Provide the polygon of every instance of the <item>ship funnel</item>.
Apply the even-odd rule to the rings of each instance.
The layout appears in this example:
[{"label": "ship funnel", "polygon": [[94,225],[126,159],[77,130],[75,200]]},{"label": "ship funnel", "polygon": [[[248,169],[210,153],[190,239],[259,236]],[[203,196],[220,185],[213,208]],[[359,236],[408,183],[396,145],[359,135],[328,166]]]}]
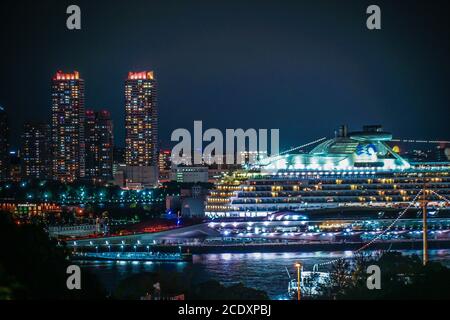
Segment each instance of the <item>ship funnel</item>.
[{"label": "ship funnel", "polygon": [[348,129],[347,125],[343,125],[341,126],[340,127],[338,133],[338,137],[342,138],[346,138],[348,135]]}]

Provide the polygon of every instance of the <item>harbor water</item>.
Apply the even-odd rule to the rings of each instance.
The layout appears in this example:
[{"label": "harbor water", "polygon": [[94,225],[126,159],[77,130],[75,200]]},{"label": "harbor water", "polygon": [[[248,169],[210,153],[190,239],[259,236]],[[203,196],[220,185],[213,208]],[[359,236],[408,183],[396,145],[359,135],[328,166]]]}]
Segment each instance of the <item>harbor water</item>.
[{"label": "harbor water", "polygon": [[[193,256],[193,262],[121,261],[77,261],[83,268],[89,270],[98,277],[109,293],[113,293],[119,282],[131,275],[146,272],[154,272],[163,271],[184,273],[195,283],[199,283],[211,279],[219,281],[225,285],[236,284],[240,282],[246,286],[267,292],[271,299],[277,299],[285,296],[289,279],[286,267],[292,276],[295,271],[294,263],[301,260],[306,270],[311,270],[314,265],[342,257],[350,256],[352,251],[320,252],[304,253],[283,252],[275,253],[233,253],[199,254]],[[439,250],[430,250],[430,260],[440,262],[450,268],[450,249],[443,249]],[[421,255],[421,251],[406,250],[401,253],[409,255],[414,254]]]}]

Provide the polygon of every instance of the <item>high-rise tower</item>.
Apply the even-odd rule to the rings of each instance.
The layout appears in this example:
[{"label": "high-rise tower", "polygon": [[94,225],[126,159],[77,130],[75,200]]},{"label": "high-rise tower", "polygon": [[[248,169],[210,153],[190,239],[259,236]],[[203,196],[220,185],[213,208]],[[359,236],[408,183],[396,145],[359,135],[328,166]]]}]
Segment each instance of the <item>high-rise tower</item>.
[{"label": "high-rise tower", "polygon": [[48,179],[51,174],[51,161],[50,157],[51,155],[50,151],[51,141],[50,127],[48,124],[39,122],[26,122],[23,127],[22,137],[21,156],[22,178]]},{"label": "high-rise tower", "polygon": [[158,138],[158,133],[156,83],[153,71],[144,71],[142,72],[130,72],[125,83],[125,107],[126,147],[125,156],[126,164],[132,166],[153,166],[157,164],[158,158],[158,152],[157,148]]},{"label": "high-rise tower", "polygon": [[126,131],[125,140],[125,160],[127,167],[127,182],[135,184],[140,184],[144,186],[153,184],[157,181],[158,169],[158,122],[156,82],[153,71],[145,71],[141,72],[130,72],[125,82],[125,125]]},{"label": "high-rise tower", "polygon": [[106,182],[112,178],[113,154],[113,126],[110,113],[111,112],[104,110],[96,112],[87,109],[85,123],[86,145],[86,176],[91,178],[96,182],[102,183]]},{"label": "high-rise tower", "polygon": [[76,70],[72,73],[65,73],[58,71],[52,79],[52,170],[53,178],[62,181],[71,181],[85,176],[85,142],[84,129],[85,121],[84,98],[84,80],[80,78],[79,74]]}]

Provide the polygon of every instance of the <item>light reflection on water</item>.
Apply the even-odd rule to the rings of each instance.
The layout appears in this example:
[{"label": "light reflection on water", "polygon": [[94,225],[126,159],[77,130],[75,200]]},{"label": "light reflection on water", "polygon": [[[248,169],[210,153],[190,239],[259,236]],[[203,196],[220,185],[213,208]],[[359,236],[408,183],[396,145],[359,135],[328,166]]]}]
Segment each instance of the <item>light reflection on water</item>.
[{"label": "light reflection on water", "polygon": [[[192,263],[184,262],[131,262],[119,261],[115,262],[93,261],[80,262],[83,267],[98,275],[108,291],[112,292],[120,281],[130,275],[145,272],[156,272],[160,271],[175,272],[181,272],[185,274],[195,282],[201,282],[210,279],[215,279],[226,285],[235,284],[241,282],[246,286],[266,291],[273,298],[285,294],[287,290],[288,280],[287,268],[292,276],[295,272],[294,264],[297,260],[302,262],[306,270],[312,270],[313,265],[341,257],[351,257],[351,251],[324,252],[317,252],[297,253],[289,252],[271,253],[273,252],[204,254],[194,255]],[[429,250],[430,260],[439,261],[450,268],[450,249]],[[421,256],[422,252],[418,250],[401,251],[407,255],[414,254]]]}]

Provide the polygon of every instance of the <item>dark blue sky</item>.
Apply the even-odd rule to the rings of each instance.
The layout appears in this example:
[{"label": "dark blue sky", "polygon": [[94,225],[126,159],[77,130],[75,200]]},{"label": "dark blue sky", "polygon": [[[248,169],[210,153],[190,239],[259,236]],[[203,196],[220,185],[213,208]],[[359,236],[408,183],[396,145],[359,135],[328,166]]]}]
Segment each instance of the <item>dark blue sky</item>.
[{"label": "dark blue sky", "polygon": [[[301,144],[326,135],[331,136],[338,125],[348,123],[354,130],[365,124],[381,124],[396,137],[450,139],[449,114],[449,47],[450,31],[446,1],[340,1],[336,0],[320,1],[198,1],[194,0],[174,1],[24,1],[19,5],[14,1],[2,2],[1,18],[2,52],[0,66],[0,104],[7,109],[11,119],[13,142],[17,146],[21,126],[24,120],[50,120],[50,78],[56,70],[79,70],[86,83],[86,107],[95,109],[106,108],[112,112],[115,125],[116,144],[122,145],[124,137],[123,83],[128,71],[155,70],[159,86],[160,137],[165,146],[170,140],[170,133],[177,128],[192,128],[194,120],[203,120],[205,128],[280,128],[280,142],[283,147]],[[82,11],[82,31],[68,31],[65,27],[65,8],[71,4],[78,4]],[[382,8],[382,31],[368,31],[365,26],[367,6],[375,3]]]}]

